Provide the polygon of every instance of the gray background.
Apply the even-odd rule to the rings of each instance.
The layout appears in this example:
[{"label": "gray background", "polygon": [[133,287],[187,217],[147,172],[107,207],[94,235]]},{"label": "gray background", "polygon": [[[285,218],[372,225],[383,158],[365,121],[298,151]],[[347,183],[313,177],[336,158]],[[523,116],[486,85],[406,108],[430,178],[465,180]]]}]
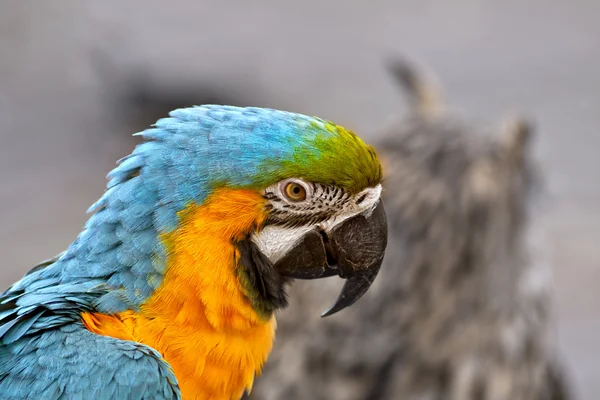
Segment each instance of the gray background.
[{"label": "gray background", "polygon": [[547,173],[549,201],[544,226],[549,230],[548,254],[555,268],[556,335],[581,399],[596,399],[600,386],[600,289],[600,164],[597,154],[600,149],[600,2],[592,0],[554,1],[405,0],[401,1],[215,1],[47,1],[1,0],[0,7],[0,251],[2,255],[0,286],[5,288],[36,263],[63,250],[73,240],[86,219],[85,210],[103,191],[105,174],[114,166],[114,161],[130,151],[135,142],[128,135],[139,129],[120,101],[137,76],[143,76],[142,86],[218,92],[221,97],[243,105],[271,106],[324,117],[353,129],[366,139],[376,137],[392,116],[403,109],[402,99],[383,68],[384,58],[400,53],[429,65],[440,77],[454,106],[460,107],[473,119],[494,123],[513,110],[524,111],[538,122],[536,151]]}]

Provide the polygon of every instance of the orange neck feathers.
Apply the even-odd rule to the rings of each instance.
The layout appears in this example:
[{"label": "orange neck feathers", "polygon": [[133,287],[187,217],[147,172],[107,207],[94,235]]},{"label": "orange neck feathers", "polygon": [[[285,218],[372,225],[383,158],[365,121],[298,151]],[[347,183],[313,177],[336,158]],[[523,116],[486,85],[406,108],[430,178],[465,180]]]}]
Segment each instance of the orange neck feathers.
[{"label": "orange neck feathers", "polygon": [[239,399],[245,389],[250,390],[255,374],[259,373],[272,347],[276,322],[272,316],[266,319],[257,314],[246,298],[236,274],[236,262],[239,258],[233,241],[240,240],[263,223],[265,216],[263,197],[258,192],[247,190],[219,189],[201,206],[192,206],[180,214],[180,228],[162,238],[168,250],[167,267],[163,283],[136,313],[129,311],[117,315],[83,314],[83,321],[87,328],[95,333],[143,343],[159,351],[175,371],[184,399]]}]

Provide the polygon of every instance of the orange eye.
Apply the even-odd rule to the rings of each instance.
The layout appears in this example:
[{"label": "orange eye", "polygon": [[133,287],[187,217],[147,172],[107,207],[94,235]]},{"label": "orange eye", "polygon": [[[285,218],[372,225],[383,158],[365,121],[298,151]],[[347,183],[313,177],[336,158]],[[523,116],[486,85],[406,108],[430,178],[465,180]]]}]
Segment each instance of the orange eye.
[{"label": "orange eye", "polygon": [[302,201],[306,199],[306,191],[304,187],[300,184],[293,182],[288,182],[285,187],[285,194],[287,198],[291,201],[297,202]]}]

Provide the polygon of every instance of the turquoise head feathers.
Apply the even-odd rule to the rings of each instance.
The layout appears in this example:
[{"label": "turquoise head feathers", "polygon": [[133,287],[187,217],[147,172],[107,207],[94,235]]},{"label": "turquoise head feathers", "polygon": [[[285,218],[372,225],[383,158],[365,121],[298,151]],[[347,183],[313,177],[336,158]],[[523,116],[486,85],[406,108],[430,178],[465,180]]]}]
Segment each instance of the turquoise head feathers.
[{"label": "turquoise head feathers", "polygon": [[[140,133],[144,141],[110,173],[106,192],[89,210],[92,214],[78,237],[56,262],[28,275],[14,285],[13,289],[26,291],[29,284],[38,288],[48,285],[54,287],[46,303],[52,304],[53,299],[64,306],[65,295],[84,300],[100,312],[111,313],[139,307],[161,283],[164,275],[166,252],[158,237],[178,227],[178,213],[191,204],[201,205],[209,194],[218,187],[262,189],[285,178],[295,177],[318,183],[334,184],[352,193],[377,185],[382,179],[381,167],[375,151],[350,131],[324,120],[293,113],[267,109],[208,105],[175,110],[166,118],[157,121],[154,127]],[[26,292],[20,300],[28,300]]]}]

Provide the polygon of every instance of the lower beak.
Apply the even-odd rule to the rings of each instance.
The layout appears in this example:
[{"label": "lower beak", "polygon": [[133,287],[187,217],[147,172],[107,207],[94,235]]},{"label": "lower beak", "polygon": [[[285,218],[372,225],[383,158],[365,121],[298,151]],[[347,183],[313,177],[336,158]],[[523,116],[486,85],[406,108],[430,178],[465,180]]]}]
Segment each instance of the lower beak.
[{"label": "lower beak", "polygon": [[284,276],[300,279],[313,279],[337,275],[347,280],[336,302],[326,311],[321,315],[324,317],[332,315],[356,302],[369,289],[381,267],[387,243],[387,222],[383,204],[381,200],[376,207],[369,212],[357,215],[348,219],[336,227],[329,233],[317,230],[309,231],[291,251],[275,264],[275,268]]}]

